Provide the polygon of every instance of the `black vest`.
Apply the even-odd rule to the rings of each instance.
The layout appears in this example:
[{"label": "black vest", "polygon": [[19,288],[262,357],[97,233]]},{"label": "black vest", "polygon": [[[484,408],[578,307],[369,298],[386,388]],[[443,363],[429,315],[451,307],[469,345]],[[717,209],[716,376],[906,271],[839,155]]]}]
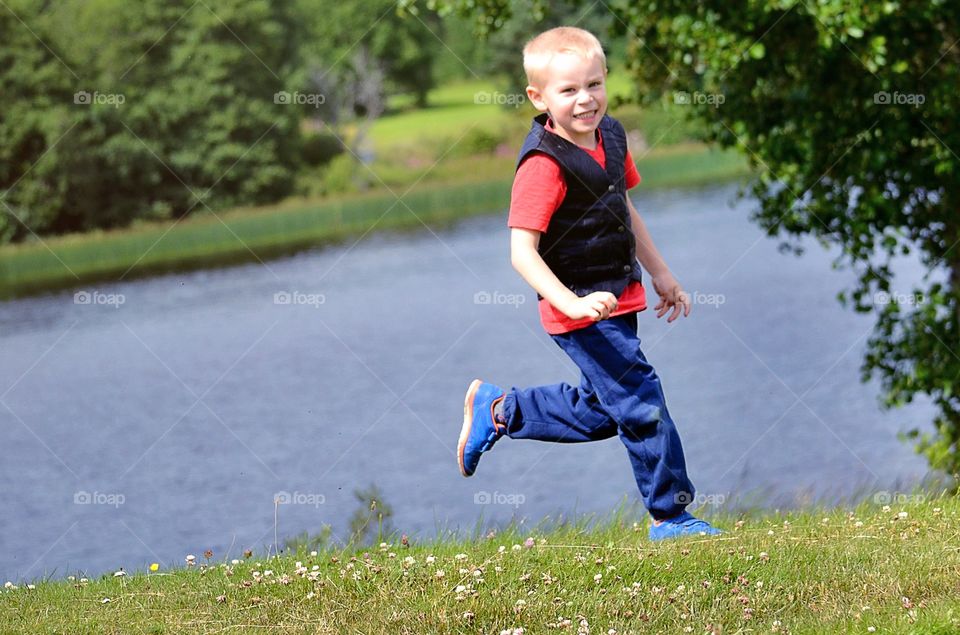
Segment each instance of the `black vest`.
[{"label": "black vest", "polygon": [[605,170],[586,152],[575,144],[545,129],[547,114],[536,116],[519,154],[517,168],[532,152],[542,152],[554,158],[562,168],[567,188],[566,196],[551,218],[547,230],[540,238],[538,251],[545,262],[562,283],[580,297],[596,291],[608,291],[619,297],[631,279],[641,280],[642,271],[635,258],[635,239],[631,230],[630,214],[625,201],[625,164],[627,145],[623,125],[605,114],[599,125],[605,152]]}]

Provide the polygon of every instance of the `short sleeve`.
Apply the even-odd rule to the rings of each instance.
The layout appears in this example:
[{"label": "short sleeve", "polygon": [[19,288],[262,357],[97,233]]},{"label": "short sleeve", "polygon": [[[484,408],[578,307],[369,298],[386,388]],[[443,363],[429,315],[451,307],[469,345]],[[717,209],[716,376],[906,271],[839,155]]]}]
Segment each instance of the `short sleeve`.
[{"label": "short sleeve", "polygon": [[631,154],[627,149],[625,161],[625,177],[626,189],[630,189],[641,183],[641,177],[637,169]]},{"label": "short sleeve", "polygon": [[512,188],[508,223],[509,227],[546,232],[550,219],[563,200],[566,194],[566,186],[560,165],[551,157],[541,153],[535,153],[526,158],[517,170]]}]

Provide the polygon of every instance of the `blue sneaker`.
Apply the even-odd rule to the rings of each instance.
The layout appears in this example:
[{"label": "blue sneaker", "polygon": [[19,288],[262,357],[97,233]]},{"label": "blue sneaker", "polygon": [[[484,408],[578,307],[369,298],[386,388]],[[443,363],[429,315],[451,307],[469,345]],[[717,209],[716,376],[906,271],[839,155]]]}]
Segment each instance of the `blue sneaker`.
[{"label": "blue sneaker", "polygon": [[691,535],[716,535],[724,532],[712,526],[707,522],[697,518],[685,511],[676,517],[664,520],[658,527],[652,521],[649,530],[649,538],[654,541]]},{"label": "blue sneaker", "polygon": [[494,410],[497,401],[505,395],[505,391],[494,385],[484,383],[476,378],[470,385],[466,394],[464,404],[464,417],[458,445],[458,461],[462,476],[469,477],[475,472],[482,453],[491,449],[496,441],[506,432],[506,426],[495,419]]}]

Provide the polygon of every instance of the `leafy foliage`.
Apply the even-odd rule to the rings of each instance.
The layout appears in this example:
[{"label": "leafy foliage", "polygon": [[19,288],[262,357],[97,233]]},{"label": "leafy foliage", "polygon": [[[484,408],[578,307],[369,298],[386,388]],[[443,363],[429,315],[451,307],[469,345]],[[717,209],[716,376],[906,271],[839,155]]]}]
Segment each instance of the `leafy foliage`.
[{"label": "leafy foliage", "polygon": [[[934,468],[960,473],[960,265],[960,130],[956,125],[960,79],[960,3],[912,0],[857,3],[841,0],[822,0],[815,3],[790,0],[684,2],[680,0],[651,0],[640,3],[618,0],[611,4],[615,34],[628,36],[627,62],[646,103],[665,98],[686,106],[690,117],[705,124],[707,139],[745,152],[760,175],[752,191],[760,205],[753,219],[771,235],[782,237],[785,248],[799,254],[806,235],[842,250],[835,265],[853,268],[858,282],[838,297],[861,312],[872,312],[878,317],[863,365],[864,378],[880,377],[887,407],[903,404],[922,394],[930,398],[939,410],[933,433],[910,432]],[[480,33],[498,29],[511,19],[511,5],[501,0],[448,0],[443,8],[475,16]],[[929,270],[920,289],[895,289],[895,260],[909,254],[919,257]],[[534,14],[547,4],[538,0]]]}]

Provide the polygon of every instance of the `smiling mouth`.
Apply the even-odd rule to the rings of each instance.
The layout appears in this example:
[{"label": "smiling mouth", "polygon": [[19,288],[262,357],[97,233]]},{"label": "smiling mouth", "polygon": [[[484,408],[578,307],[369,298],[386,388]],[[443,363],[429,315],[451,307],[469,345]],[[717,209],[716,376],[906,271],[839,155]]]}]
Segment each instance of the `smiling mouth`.
[{"label": "smiling mouth", "polygon": [[597,114],[598,110],[593,110],[574,115],[574,119],[591,119]]}]

